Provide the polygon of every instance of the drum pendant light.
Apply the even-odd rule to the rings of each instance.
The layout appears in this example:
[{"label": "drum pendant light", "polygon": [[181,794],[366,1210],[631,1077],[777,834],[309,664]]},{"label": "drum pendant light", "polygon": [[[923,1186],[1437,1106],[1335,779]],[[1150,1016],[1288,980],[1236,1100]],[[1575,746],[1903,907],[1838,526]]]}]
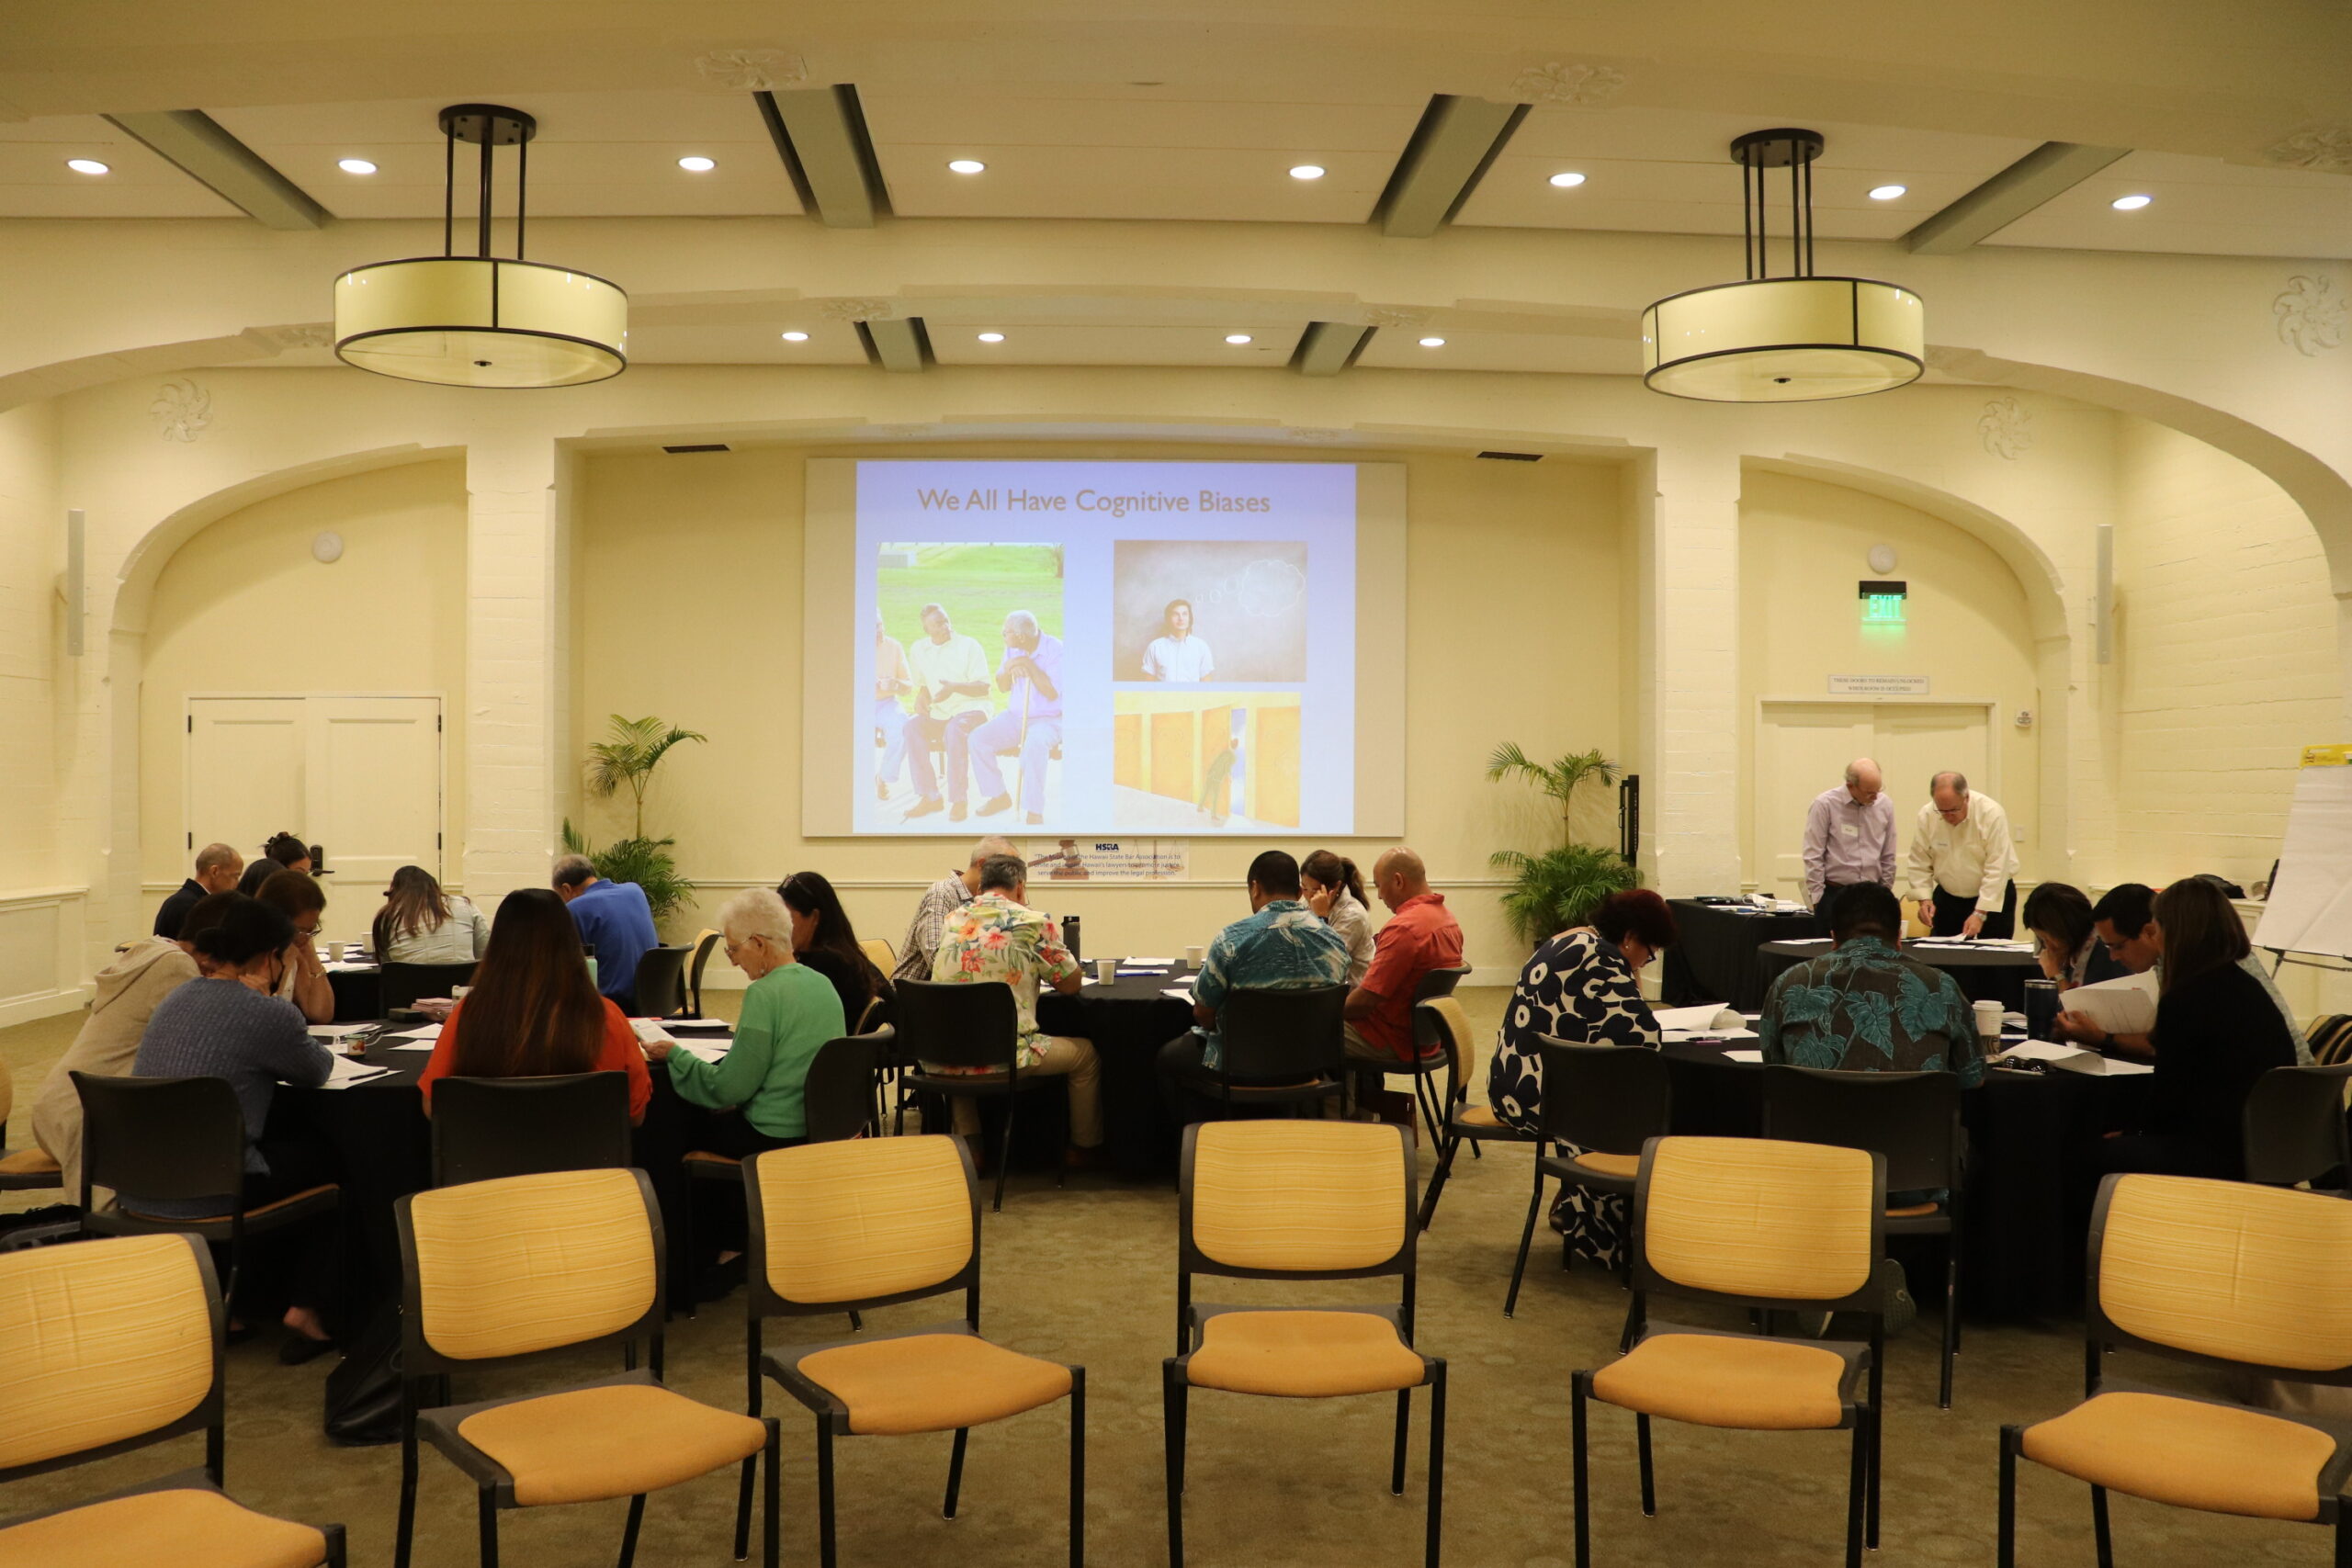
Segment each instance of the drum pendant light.
[{"label": "drum pendant light", "polygon": [[[1888,390],[1916,379],[1923,370],[1924,315],[1919,296],[1895,285],[1860,278],[1815,276],[1811,166],[1825,146],[1817,131],[1778,128],[1743,135],[1731,143],[1731,158],[1743,168],[1746,280],[1700,288],[1668,297],[1648,307],[1642,322],[1645,384],[1661,393],[1695,400],[1736,402],[1778,402],[1837,399]],[[1768,171],[1789,170],[1789,268],[1786,276],[1771,276],[1768,254]]]},{"label": "drum pendant light", "polygon": [[[345,273],[335,283],[335,352],[345,363],[388,377],[442,385],[508,389],[574,386],[608,378],[627,368],[627,295],[616,285],[577,270],[524,260],[528,144],[537,130],[533,116],[498,106],[468,103],[443,109],[439,122],[446,137],[444,254],[377,263]],[[454,254],[455,148],[459,140],[480,146],[477,252],[472,257]],[[517,149],[514,258],[491,254],[493,148]]]}]

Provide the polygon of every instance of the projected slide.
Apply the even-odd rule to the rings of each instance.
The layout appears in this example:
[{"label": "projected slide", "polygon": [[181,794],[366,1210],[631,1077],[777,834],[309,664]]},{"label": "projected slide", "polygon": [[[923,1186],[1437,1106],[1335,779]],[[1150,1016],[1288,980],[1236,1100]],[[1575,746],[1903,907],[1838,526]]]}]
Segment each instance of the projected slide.
[{"label": "projected slide", "polygon": [[854,690],[851,761],[855,832],[922,834],[1055,830],[1184,836],[1356,831],[1357,471],[1351,465],[1045,461],[861,461],[855,464],[854,656],[835,667]]}]

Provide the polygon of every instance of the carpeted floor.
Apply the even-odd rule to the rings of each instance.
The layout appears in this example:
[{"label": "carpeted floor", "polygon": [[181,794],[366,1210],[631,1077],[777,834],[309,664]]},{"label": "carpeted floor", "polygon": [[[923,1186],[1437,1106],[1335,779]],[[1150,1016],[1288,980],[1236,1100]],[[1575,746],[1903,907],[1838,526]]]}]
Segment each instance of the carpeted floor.
[{"label": "carpeted floor", "polygon": [[[1567,1458],[1569,1372],[1611,1357],[1624,1301],[1611,1279],[1586,1270],[1565,1276],[1543,1230],[1515,1321],[1498,1310],[1528,1191],[1526,1151],[1501,1148],[1463,1162],[1421,1246],[1420,1346],[1452,1363],[1446,1530],[1449,1562],[1514,1568],[1564,1568],[1572,1559]],[[1067,1191],[1017,1179],[1003,1213],[984,1220],[984,1328],[1005,1345],[1089,1367],[1091,1560],[1121,1567],[1165,1562],[1159,1364],[1173,1346],[1173,1190],[1074,1176]],[[1389,1400],[1289,1403],[1201,1393],[1193,1402],[1187,1555],[1197,1565],[1419,1563],[1427,1396],[1417,1396],[1407,1495],[1387,1493]],[[1659,1517],[1640,1517],[1630,1416],[1596,1407],[1594,1553],[1601,1564],[1834,1564],[1842,1550],[1844,1436],[1733,1433],[1658,1424]],[[1933,1312],[1889,1349],[1883,1562],[1985,1562],[1993,1549],[1997,1425],[2056,1414],[2080,1392],[2081,1357],[2075,1325],[1970,1325],[1951,1412],[1936,1410]],[[965,1566],[1064,1562],[1066,1416],[1058,1407],[973,1434],[959,1520],[940,1519],[947,1438],[851,1439],[838,1447],[844,1568],[950,1561]],[[399,1473],[397,1449],[335,1450],[319,1435],[326,1361],[283,1370],[266,1337],[231,1351],[228,1483],[238,1499],[291,1518],[347,1524],[354,1564],[389,1564]],[[2323,1563],[2329,1547],[2320,1529],[2198,1516],[2120,1497],[2114,1505],[2119,1556],[2135,1568],[2203,1568],[2226,1560]],[[650,1568],[729,1561],[734,1484],[717,1476],[650,1499],[639,1559]],[[508,1515],[503,1561],[520,1568],[611,1562],[626,1506],[617,1502]],[[668,1345],[672,1385],[721,1404],[741,1406],[740,1295],[674,1325]],[[2041,1564],[2093,1561],[2086,1489],[2026,1466],[2020,1516],[2020,1562]],[[199,1440],[187,1440],[0,1489],[0,1517],[66,1502],[200,1461]],[[426,1452],[416,1562],[424,1568],[474,1562],[473,1494],[446,1461]],[[0,1056],[18,1085],[11,1142],[28,1142],[26,1105],[79,1021],[69,1017],[0,1031]],[[815,1562],[813,1438],[796,1413],[785,1422],[785,1561]],[[1380,1288],[1217,1283],[1212,1300],[1375,1300]],[[870,1314],[869,1330],[934,1321],[954,1311],[921,1303]],[[2120,1357],[2118,1373],[2196,1389],[2195,1373]],[[1464,994],[1483,1039],[1492,1031],[1504,992]],[[460,1399],[531,1385],[513,1376],[458,1388]],[[846,1332],[841,1320],[813,1320],[810,1339]],[[606,1367],[541,1367],[549,1381]],[[49,1195],[3,1194],[0,1208]]]}]

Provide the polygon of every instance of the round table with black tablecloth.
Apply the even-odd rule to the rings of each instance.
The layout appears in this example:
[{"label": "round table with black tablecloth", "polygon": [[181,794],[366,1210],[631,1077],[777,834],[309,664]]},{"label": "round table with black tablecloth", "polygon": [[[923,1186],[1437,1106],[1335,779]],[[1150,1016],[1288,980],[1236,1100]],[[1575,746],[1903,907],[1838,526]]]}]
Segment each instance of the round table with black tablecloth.
[{"label": "round table with black tablecloth", "polygon": [[[1903,955],[1950,972],[1969,1000],[1999,1000],[2005,1010],[2022,1011],[2025,981],[2041,976],[2039,963],[2032,952],[1908,942],[1900,947]],[[1781,973],[1800,962],[1826,954],[1831,949],[1826,938],[1808,941],[1777,941],[1761,945],[1756,952],[1767,988]]]},{"label": "round table with black tablecloth", "polygon": [[[1962,1271],[1962,1307],[1973,1315],[2007,1318],[2067,1316],[2078,1310],[2083,1284],[2086,1215],[2075,1204],[2103,1133],[2134,1124],[2146,1107],[2150,1076],[2095,1077],[2053,1070],[2039,1073],[1995,1068],[1963,1100],[1963,1122],[1969,1140]],[[1727,1060],[1725,1053],[1755,1043],[1690,1041],[1665,1043],[1673,1095],[1672,1131],[1684,1135],[1755,1136],[1761,1128],[1762,1074],[1758,1065]],[[1913,1293],[1924,1302],[1939,1288],[1932,1281],[1917,1281]]]},{"label": "round table with black tablecloth", "polygon": [[1758,950],[1763,943],[1814,936],[1816,919],[1810,912],[1771,913],[1744,902],[1725,905],[1685,898],[1668,900],[1679,931],[1678,942],[1663,954],[1661,990],[1666,1005],[1678,1008],[1713,1000],[1745,1012],[1759,1009],[1768,977],[1758,962]]},{"label": "round table with black tablecloth", "polygon": [[363,967],[331,969],[326,973],[334,995],[335,1005],[333,1021],[339,1023],[367,1021],[383,1017],[380,967],[370,964]]},{"label": "round table with black tablecloth", "polygon": [[1160,1048],[1193,1025],[1191,1003],[1162,994],[1185,976],[1181,964],[1168,976],[1125,975],[1108,984],[1090,983],[1074,995],[1046,991],[1037,998],[1038,1027],[1046,1034],[1084,1038],[1092,1043],[1101,1064],[1101,1094],[1107,1156],[1119,1175],[1134,1179],[1167,1176],[1175,1169],[1178,1137],[1159,1097],[1156,1062]]}]

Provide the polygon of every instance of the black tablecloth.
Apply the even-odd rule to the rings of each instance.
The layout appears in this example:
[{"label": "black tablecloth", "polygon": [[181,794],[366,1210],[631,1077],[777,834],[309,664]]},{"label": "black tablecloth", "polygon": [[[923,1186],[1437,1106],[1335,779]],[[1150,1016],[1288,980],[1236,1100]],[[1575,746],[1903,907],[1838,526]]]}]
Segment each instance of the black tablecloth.
[{"label": "black tablecloth", "polygon": [[[1963,1099],[1963,1122],[1970,1138],[1962,1244],[1962,1292],[1964,1309],[1975,1315],[2004,1317],[2066,1316],[2078,1309],[2083,1283],[2086,1214],[2077,1201],[2088,1185],[2088,1162],[2104,1131],[2133,1124],[2144,1109],[2151,1078],[2144,1075],[2104,1078],[2057,1071],[2038,1074],[1996,1069]],[[1762,1077],[1758,1065],[1727,1061],[1724,1052],[1754,1043],[1676,1042],[1664,1045],[1673,1092],[1672,1131],[1687,1135],[1754,1136],[1760,1131]],[[1937,1280],[1914,1278],[1912,1293],[1924,1301],[1940,1290]]]},{"label": "black tablecloth", "polygon": [[[1901,947],[1904,955],[1951,972],[1969,1000],[1998,1000],[2006,1010],[2022,1011],[2025,981],[2041,976],[2039,962],[2032,953],[1923,945],[1914,942]],[[1782,971],[1804,960],[1823,955],[1830,950],[1826,941],[1804,942],[1776,941],[1760,946],[1757,954],[1766,986]]]},{"label": "black tablecloth", "polygon": [[1662,998],[1669,1008],[1715,1001],[1747,1012],[1759,1009],[1768,976],[1758,962],[1757,950],[1762,943],[1815,935],[1817,927],[1812,913],[1769,914],[1747,905],[1726,906],[1702,903],[1690,899],[1668,900],[1679,931],[1679,941],[1663,954]]},{"label": "black tablecloth", "polygon": [[1085,1038],[1092,1043],[1102,1066],[1101,1092],[1107,1156],[1120,1176],[1142,1179],[1173,1173],[1179,1138],[1159,1098],[1156,1071],[1158,1051],[1193,1024],[1191,1003],[1161,994],[1184,975],[1181,964],[1170,976],[1127,976],[1107,984],[1090,984],[1074,995],[1047,992],[1037,999],[1037,1025],[1047,1034]]},{"label": "black tablecloth", "polygon": [[329,970],[328,976],[335,999],[334,1021],[340,1023],[368,1021],[384,1017],[380,968],[370,966],[363,969]]}]

